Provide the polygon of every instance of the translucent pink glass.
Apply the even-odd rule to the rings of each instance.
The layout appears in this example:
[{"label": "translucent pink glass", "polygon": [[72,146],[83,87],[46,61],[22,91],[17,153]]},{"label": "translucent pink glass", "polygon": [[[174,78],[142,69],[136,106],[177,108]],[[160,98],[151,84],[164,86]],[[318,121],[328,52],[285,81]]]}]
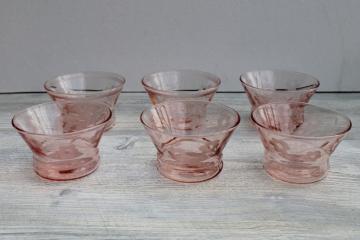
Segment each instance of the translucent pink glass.
[{"label": "translucent pink glass", "polygon": [[154,104],[160,103],[166,100],[175,99],[184,99],[184,98],[200,100],[206,100],[210,101],[214,95],[218,88],[221,83],[220,78],[212,74],[200,71],[194,70],[177,70],[175,71],[171,71],[154,73],[146,76],[142,79],[142,83],[145,89],[148,93],[151,101]]},{"label": "translucent pink glass", "polygon": [[125,83],[125,78],[119,74],[104,72],[84,72],[82,73],[70,74],[61,76],[45,82],[44,87],[51,98],[58,103],[81,101],[92,101],[101,102],[107,104],[113,112],[111,120],[106,124],[106,130],[108,130],[114,126],[115,122],[115,115],[116,103],[120,93]]},{"label": "translucent pink glass", "polygon": [[310,99],[315,93],[320,84],[318,80],[308,74],[281,70],[265,70],[263,71],[258,71],[248,72],[241,75],[240,80],[251,104],[253,109],[260,105],[269,103],[280,102],[309,102]]},{"label": "translucent pink glass", "polygon": [[12,120],[12,124],[31,149],[33,153],[33,166],[36,173],[45,178],[55,180],[66,180],[78,178],[89,174],[97,168],[99,161],[99,154],[98,145],[106,124],[111,120],[111,109],[106,105],[93,102],[79,102],[58,104],[53,102],[33,106],[15,114]]},{"label": "translucent pink glass", "polygon": [[212,103],[207,101],[187,100],[173,100],[155,105],[151,108],[145,110],[141,115],[141,121],[157,149],[157,167],[161,174],[168,178],[182,182],[197,182],[210,179],[217,175],[221,170],[223,165],[222,158],[222,152],[231,135],[240,122],[240,116],[235,110],[220,104]]},{"label": "translucent pink glass", "polygon": [[336,112],[330,110],[305,103],[274,103],[260,106],[253,111],[251,117],[260,134],[265,149],[264,164],[264,168],[271,176],[284,181],[292,183],[309,183],[318,181],[325,177],[329,168],[329,158],[335,149],[345,136],[350,130],[352,125],[350,119]]}]

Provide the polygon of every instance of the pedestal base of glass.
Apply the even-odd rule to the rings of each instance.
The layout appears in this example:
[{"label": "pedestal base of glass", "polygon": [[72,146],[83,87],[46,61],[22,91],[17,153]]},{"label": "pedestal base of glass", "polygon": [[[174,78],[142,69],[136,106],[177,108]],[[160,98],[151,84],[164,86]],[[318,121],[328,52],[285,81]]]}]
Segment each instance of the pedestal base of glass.
[{"label": "pedestal base of glass", "polygon": [[323,155],[317,159],[307,160],[306,157],[302,160],[296,159],[286,159],[275,153],[274,152],[266,151],[264,161],[264,167],[267,173],[274,178],[287,182],[292,183],[296,183],[300,184],[311,183],[319,181],[326,177],[329,167],[329,155]]},{"label": "pedestal base of glass", "polygon": [[221,171],[223,167],[223,162],[220,156],[216,156],[202,162],[198,164],[190,164],[182,163],[180,164],[175,161],[171,161],[162,159],[158,153],[158,159],[156,165],[158,170],[161,174],[167,178],[180,182],[188,183],[192,183],[205,181],[213,178],[218,175]]},{"label": "pedestal base of glass", "polygon": [[63,160],[49,159],[45,157],[37,155],[33,155],[33,167],[35,172],[40,176],[47,179],[52,180],[62,181],[75,179],[83,177],[90,174],[96,170],[99,164],[99,154],[97,153],[96,155],[75,159],[67,160]]}]

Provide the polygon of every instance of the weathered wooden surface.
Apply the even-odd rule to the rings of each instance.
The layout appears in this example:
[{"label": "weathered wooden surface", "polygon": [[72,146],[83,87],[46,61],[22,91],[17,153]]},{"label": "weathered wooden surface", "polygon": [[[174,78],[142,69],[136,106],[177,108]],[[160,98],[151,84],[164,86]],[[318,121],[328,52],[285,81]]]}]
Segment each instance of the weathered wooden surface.
[{"label": "weathered wooden surface", "polygon": [[240,111],[242,122],[224,151],[224,169],[220,175],[209,181],[196,184],[183,184],[171,181],[159,175],[154,166],[155,149],[139,122],[139,114],[149,103],[146,95],[139,93],[123,93],[119,100],[116,127],[104,135],[100,146],[102,161],[100,168],[90,176],[77,180],[65,182],[51,182],[40,179],[32,170],[31,160],[32,154],[23,141],[11,127],[10,120],[13,113],[30,105],[48,101],[46,94],[0,95],[0,239],[329,239],[360,239],[360,94],[318,94],[312,98],[312,103],[331,108],[348,115],[353,120],[353,128],[351,132],[332,155],[330,172],[327,178],[320,182],[308,185],[294,185],[272,180],[262,169],[262,146],[255,132],[248,124],[249,104],[244,94],[217,94],[215,101],[222,102]]}]

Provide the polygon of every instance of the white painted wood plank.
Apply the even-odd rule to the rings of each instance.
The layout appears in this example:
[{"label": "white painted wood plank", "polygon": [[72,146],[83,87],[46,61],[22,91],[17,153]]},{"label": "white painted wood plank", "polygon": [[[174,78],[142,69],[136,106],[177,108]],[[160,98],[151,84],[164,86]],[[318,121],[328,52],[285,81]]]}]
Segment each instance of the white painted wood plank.
[{"label": "white painted wood plank", "polygon": [[53,182],[40,180],[31,169],[31,152],[10,125],[11,114],[27,106],[49,100],[45,94],[0,95],[0,239],[330,239],[360,239],[360,138],[359,132],[360,112],[360,94],[317,94],[311,102],[348,114],[353,121],[354,127],[349,135],[338,148],[331,158],[331,170],[327,178],[318,183],[307,185],[293,185],[271,180],[262,169],[262,146],[254,130],[248,124],[249,105],[244,94],[217,94],[215,101],[222,102],[239,110],[243,121],[224,151],[224,169],[219,176],[207,182],[196,184],[183,184],[171,181],[159,175],[154,166],[155,156],[155,149],[138,120],[140,112],[149,103],[145,94],[123,93],[119,101],[116,127],[104,136],[100,145],[102,162],[100,168],[90,176],[78,180],[65,182]]}]

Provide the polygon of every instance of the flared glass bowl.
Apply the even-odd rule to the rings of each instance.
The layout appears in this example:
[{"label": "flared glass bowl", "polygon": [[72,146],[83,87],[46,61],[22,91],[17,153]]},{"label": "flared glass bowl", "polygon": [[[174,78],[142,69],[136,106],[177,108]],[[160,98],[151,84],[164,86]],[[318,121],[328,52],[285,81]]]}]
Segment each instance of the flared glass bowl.
[{"label": "flared glass bowl", "polygon": [[140,119],[157,149],[157,167],[161,174],[168,178],[182,182],[198,182],[210,179],[217,175],[223,167],[222,152],[226,144],[229,140],[233,132],[240,123],[240,116],[236,111],[224,105],[207,101],[191,100],[175,100],[161,103],[145,110],[141,115]]},{"label": "flared glass bowl", "polygon": [[200,71],[196,70],[175,70],[173,71],[159,72],[147,75],[142,79],[142,84],[147,92],[152,103],[155,104],[163,102],[168,100],[181,99],[206,100],[210,101],[213,97],[218,88],[221,83],[220,78],[210,73]]},{"label": "flared glass bowl", "polygon": [[263,71],[254,71],[245,73],[240,76],[240,80],[247,95],[253,110],[254,109],[263,104],[278,102],[309,102],[310,98],[314,95],[320,84],[316,78],[304,73],[280,70],[265,70]]},{"label": "flared glass bowl", "polygon": [[309,183],[318,181],[325,177],[329,168],[329,158],[338,145],[350,130],[352,125],[349,118],[341,114],[328,109],[305,103],[272,103],[259,106],[251,113],[251,118],[259,133],[265,150],[264,161],[264,168],[272,177],[291,183]]},{"label": "flared glass bowl", "polygon": [[59,104],[66,102],[82,101],[84,102],[91,101],[107,104],[113,112],[111,120],[106,124],[106,130],[108,130],[114,126],[116,120],[115,115],[116,105],[119,95],[122,90],[125,83],[125,78],[119,74],[106,72],[83,72],[81,73],[69,74],[61,76],[51,80],[46,81],[44,85],[45,90],[52,99]]},{"label": "flared glass bowl", "polygon": [[68,180],[82,177],[91,173],[97,168],[100,159],[99,154],[98,144],[106,126],[111,119],[112,114],[110,108],[104,104],[92,102],[78,102],[58,104],[55,102],[51,102],[33,106],[15,114],[12,120],[12,124],[30,148],[33,153],[33,166],[36,173],[42,177],[54,180]]}]

